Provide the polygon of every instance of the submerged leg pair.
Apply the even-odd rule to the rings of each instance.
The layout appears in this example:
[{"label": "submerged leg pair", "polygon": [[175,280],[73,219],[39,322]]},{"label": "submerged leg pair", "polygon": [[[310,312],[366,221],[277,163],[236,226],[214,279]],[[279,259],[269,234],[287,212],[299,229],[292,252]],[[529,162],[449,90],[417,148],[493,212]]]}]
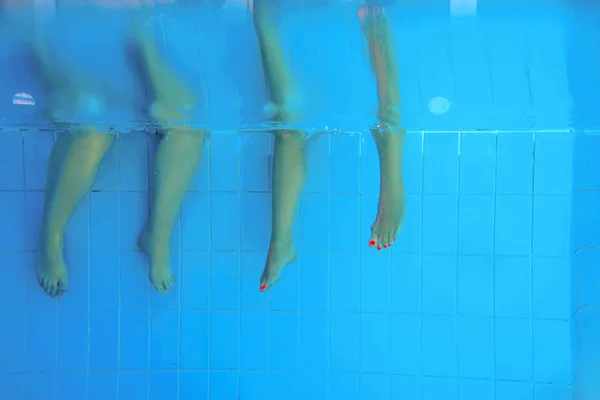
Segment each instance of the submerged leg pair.
[{"label": "submerged leg pair", "polygon": [[[40,243],[38,251],[37,274],[38,283],[50,297],[61,296],[68,287],[68,275],[63,256],[63,242],[65,228],[77,205],[91,188],[98,172],[101,160],[114,141],[114,136],[100,132],[92,126],[84,128],[72,133],[67,132],[60,135],[52,151],[49,165],[42,226],[40,232]],[[150,216],[147,226],[139,239],[140,248],[147,254],[150,260],[149,279],[158,293],[169,293],[175,282],[170,263],[169,239],[187,187],[200,159],[204,139],[204,135],[200,132],[178,128],[163,134],[157,150],[153,177],[154,181],[151,201]]]},{"label": "submerged leg pair", "polygon": [[[175,104],[187,106],[192,96],[183,96],[183,92],[173,93],[174,88],[181,87],[173,82],[173,76],[168,74],[148,42],[141,42],[144,66],[155,95],[152,117],[159,121],[161,138],[155,159],[149,221],[138,241],[140,247],[150,259],[149,280],[159,294],[169,293],[175,282],[170,263],[169,239],[186,190],[199,162],[205,137],[205,132],[181,126],[166,127],[167,123],[181,120]],[[49,164],[36,272],[38,282],[46,294],[52,297],[63,295],[68,285],[68,275],[63,256],[63,245],[65,228],[77,205],[93,185],[102,159],[114,141],[114,136],[101,131],[97,126],[89,125],[60,135],[51,153]],[[51,63],[50,59],[44,59],[43,63]]]},{"label": "submerged leg pair", "polygon": [[[400,125],[400,102],[398,68],[393,52],[393,44],[387,21],[381,10],[368,7],[361,10],[359,14],[363,25],[363,31],[368,43],[371,62],[376,77],[378,94],[380,127],[371,130],[378,151],[380,163],[380,193],[377,217],[371,229],[372,233],[369,245],[378,249],[391,247],[397,236],[405,213],[405,195],[402,174],[402,157],[406,131],[397,127]],[[272,204],[272,231],[269,250],[264,270],[260,279],[260,291],[266,291],[278,282],[283,268],[295,260],[297,253],[292,241],[293,221],[306,173],[305,132],[289,130],[277,130],[275,134]],[[286,109],[286,101],[291,95],[292,78],[285,65],[283,53],[268,0],[254,0],[255,23],[272,100],[280,111],[278,122],[288,124],[293,117]]]}]

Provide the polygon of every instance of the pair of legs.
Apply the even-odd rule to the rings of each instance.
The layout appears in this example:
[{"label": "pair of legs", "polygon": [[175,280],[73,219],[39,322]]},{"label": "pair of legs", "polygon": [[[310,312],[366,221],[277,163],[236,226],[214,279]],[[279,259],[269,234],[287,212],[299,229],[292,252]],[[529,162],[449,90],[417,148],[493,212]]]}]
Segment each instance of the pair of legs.
[{"label": "pair of legs", "polygon": [[[150,202],[150,214],[148,223],[138,241],[140,247],[148,256],[150,261],[149,278],[157,292],[163,294],[171,290],[175,281],[170,264],[169,239],[186,190],[199,162],[205,137],[205,132],[170,123],[185,122],[178,109],[191,106],[192,98],[182,87],[179,81],[160,59],[152,40],[145,34],[138,32],[137,39],[140,51],[141,66],[146,74],[154,96],[151,115],[158,123],[158,131],[162,137],[157,150],[152,178],[154,182]],[[63,256],[63,244],[65,228],[77,205],[93,185],[102,159],[114,141],[114,136],[102,131],[98,126],[91,124],[60,134],[51,154],[49,163],[36,271],[38,283],[49,297],[61,296],[68,287],[68,275]],[[53,69],[52,58],[47,49],[41,48],[36,52],[38,69],[48,90],[58,93],[65,88],[60,86],[59,76]],[[62,96],[78,96],[78,93],[67,93]]]},{"label": "pair of legs", "polygon": [[[387,19],[382,9],[375,7],[364,7],[359,13],[368,47],[372,67],[376,77],[379,108],[380,126],[371,130],[378,151],[380,163],[380,193],[377,217],[371,229],[372,233],[369,245],[378,249],[390,247],[397,237],[405,213],[405,196],[402,175],[402,156],[406,131],[400,128],[400,102],[398,69]],[[292,130],[275,130],[272,206],[272,232],[267,260],[260,282],[260,291],[269,290],[279,279],[283,268],[294,261],[297,253],[292,240],[293,222],[306,173],[305,132]],[[269,0],[254,0],[254,19],[271,98],[276,114],[277,122],[286,124],[294,121],[287,107],[292,91],[293,80],[285,64],[281,41],[278,36]]]}]

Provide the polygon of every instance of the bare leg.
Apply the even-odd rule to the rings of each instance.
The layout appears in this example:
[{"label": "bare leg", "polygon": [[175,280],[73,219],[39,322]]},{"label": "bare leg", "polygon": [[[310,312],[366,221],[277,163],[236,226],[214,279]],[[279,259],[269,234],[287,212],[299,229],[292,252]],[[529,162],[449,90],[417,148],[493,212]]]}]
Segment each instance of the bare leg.
[{"label": "bare leg", "polygon": [[155,41],[148,28],[144,26],[143,19],[145,14],[139,13],[134,18],[134,34],[136,42],[140,52],[143,71],[152,89],[154,96],[154,100],[150,110],[151,116],[157,120],[164,123],[176,123],[181,124],[191,122],[187,119],[189,110],[193,108],[197,102],[192,93],[185,87],[172,69],[163,60]]},{"label": "bare leg", "polygon": [[[295,213],[305,179],[306,171],[305,132],[293,130],[276,130],[272,181],[273,185],[272,200],[272,231],[269,251],[264,270],[260,279],[260,291],[266,291],[278,282],[283,268],[291,263],[296,259],[297,253],[292,241],[293,223]],[[283,52],[280,39],[276,29],[268,0],[254,0],[254,13],[255,25],[259,40],[264,69],[270,90],[270,97],[277,110],[276,116],[277,122],[286,123],[292,122],[293,117],[287,108],[292,86],[290,74],[285,65]]]},{"label": "bare leg", "polygon": [[114,136],[99,132],[91,126],[72,133],[64,133],[60,135],[51,153],[48,170],[42,225],[40,231],[40,243],[38,251],[37,274],[38,283],[47,294],[52,297],[61,296],[67,288],[68,276],[63,256],[63,240],[65,228],[77,205],[90,189],[96,177],[102,159],[114,140]]},{"label": "bare leg", "polygon": [[[175,282],[170,262],[170,237],[187,189],[200,160],[206,133],[198,128],[190,128],[181,125],[190,122],[188,110],[194,109],[195,101],[192,95],[181,83],[173,71],[162,60],[154,43],[148,35],[138,30],[138,41],[142,55],[143,67],[154,92],[155,99],[151,112],[153,117],[163,125],[160,130],[162,136],[156,152],[149,220],[138,241],[138,245],[147,255],[150,261],[149,278],[156,291],[160,294],[170,293]],[[174,123],[170,127],[165,124]]]},{"label": "bare leg", "polygon": [[[42,222],[39,235],[39,243],[36,273],[38,282],[46,294],[52,297],[60,296],[66,291],[68,284],[68,275],[63,256],[63,245],[65,228],[77,205],[90,189],[97,175],[103,157],[114,141],[114,137],[103,132],[94,126],[84,126],[72,132],[65,132],[59,135],[51,153],[48,168]],[[71,107],[78,92],[55,66],[53,62],[56,58],[46,41],[41,37],[31,43],[30,53],[32,64],[42,83],[45,91],[49,94],[49,118],[55,118]]]},{"label": "bare leg", "polygon": [[187,188],[200,160],[205,136],[204,132],[183,127],[175,127],[164,133],[157,149],[153,179],[154,183],[152,194],[149,221],[138,242],[141,249],[146,253],[150,260],[149,279],[156,291],[162,295],[170,292],[175,282],[170,263],[170,237]]},{"label": "bare leg", "polygon": [[393,49],[393,43],[387,19],[382,9],[374,7],[366,7],[361,10],[360,16],[363,21],[364,33],[367,39],[372,66],[376,75],[379,105],[379,116],[381,128],[371,130],[377,147],[380,161],[380,194],[377,217],[372,227],[372,234],[369,245],[376,246],[378,250],[391,246],[396,239],[405,213],[405,193],[402,175],[402,157],[406,133],[400,126],[401,121],[400,110],[401,101],[399,90],[399,82],[397,61]]},{"label": "bare leg", "polygon": [[275,141],[272,184],[272,229],[269,252],[263,273],[260,279],[260,290],[264,291],[269,289],[278,282],[283,268],[296,260],[297,252],[292,240],[294,216],[297,208],[306,173],[305,137],[301,132],[293,131],[275,131]]}]

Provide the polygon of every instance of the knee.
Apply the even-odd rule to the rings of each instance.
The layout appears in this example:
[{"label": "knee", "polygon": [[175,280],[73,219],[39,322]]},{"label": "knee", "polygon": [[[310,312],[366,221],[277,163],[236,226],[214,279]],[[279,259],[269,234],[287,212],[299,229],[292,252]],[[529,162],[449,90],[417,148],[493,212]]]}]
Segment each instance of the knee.
[{"label": "knee", "polygon": [[185,106],[174,106],[157,101],[150,106],[149,113],[149,117],[161,126],[176,125],[185,125],[190,124],[199,113],[198,104],[195,100],[189,100]]},{"label": "knee", "polygon": [[50,99],[47,110],[51,120],[58,124],[78,123],[95,127],[93,129],[108,133],[110,130],[108,126],[102,127],[94,121],[105,119],[109,110],[108,101],[102,96],[92,93],[86,93],[80,91],[72,93],[70,92]]},{"label": "knee", "polygon": [[86,125],[71,130],[68,134],[72,135],[73,140],[85,145],[89,150],[93,151],[104,152],[111,146],[115,139],[115,135],[109,133],[108,128],[98,125]]},{"label": "knee", "polygon": [[401,112],[400,107],[388,106],[386,107],[382,107],[379,112],[379,119],[381,124],[385,127],[396,127],[400,126],[401,122]]},{"label": "knee", "polygon": [[309,136],[308,132],[304,131],[294,130],[275,130],[275,137],[277,141],[287,142],[294,141],[301,141],[303,142],[307,140]]}]

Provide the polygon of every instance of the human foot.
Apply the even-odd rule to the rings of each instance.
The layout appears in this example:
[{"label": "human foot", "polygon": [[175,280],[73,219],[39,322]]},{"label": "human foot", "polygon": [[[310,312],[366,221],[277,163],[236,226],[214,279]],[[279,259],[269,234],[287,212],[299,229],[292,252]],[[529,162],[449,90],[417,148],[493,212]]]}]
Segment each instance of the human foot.
[{"label": "human foot", "polygon": [[66,290],[68,285],[68,274],[64,260],[62,244],[58,241],[56,245],[43,245],[39,251],[36,267],[36,277],[39,285],[47,295],[52,298],[62,296]]},{"label": "human foot", "polygon": [[150,261],[149,276],[150,281],[157,293],[162,294],[168,294],[172,289],[175,283],[175,279],[172,272],[169,257],[169,245],[167,240],[165,244],[159,243],[155,240],[151,240],[149,232],[145,230],[140,236],[138,240],[138,245],[143,252],[147,255]]},{"label": "human foot", "polygon": [[284,241],[286,242],[275,243],[271,243],[265,267],[260,280],[260,292],[265,292],[275,285],[279,280],[283,268],[295,261],[297,257],[297,252],[292,242],[290,241]]},{"label": "human foot", "polygon": [[372,233],[368,246],[375,247],[379,250],[389,247],[396,241],[405,212],[405,195],[401,172],[398,172],[382,179],[382,186],[379,201],[377,217],[371,229]]}]

